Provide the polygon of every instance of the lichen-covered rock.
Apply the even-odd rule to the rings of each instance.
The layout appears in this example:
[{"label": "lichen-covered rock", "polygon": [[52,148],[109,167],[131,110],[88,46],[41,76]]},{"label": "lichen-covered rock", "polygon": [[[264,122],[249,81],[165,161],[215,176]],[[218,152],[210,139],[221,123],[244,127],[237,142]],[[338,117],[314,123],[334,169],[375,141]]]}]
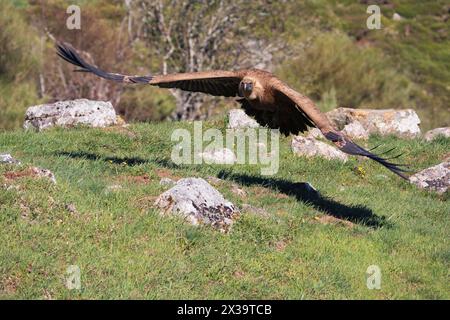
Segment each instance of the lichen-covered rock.
[{"label": "lichen-covered rock", "polygon": [[203,179],[199,178],[185,178],[179,180],[175,186],[160,195],[155,202],[156,206],[161,209],[161,214],[165,215],[169,214],[183,217],[187,221],[194,225],[209,225],[223,232],[229,231],[234,219],[239,216],[239,210],[230,202],[223,197],[219,192]]},{"label": "lichen-covered rock", "polygon": [[10,154],[0,154],[0,163],[3,164],[20,164],[20,161],[19,161],[11,156]]},{"label": "lichen-covered rock", "polygon": [[343,161],[347,161],[348,157],[347,155],[336,148],[326,143],[316,140],[312,138],[308,138],[300,136],[295,136],[292,140],[292,149],[294,153],[301,156],[312,157],[318,156],[323,157],[330,160],[333,159],[337,159]]},{"label": "lichen-covered rock", "polygon": [[435,191],[438,193],[442,193],[446,192],[450,184],[450,162],[444,162],[437,165],[426,169],[419,172],[410,177],[409,181],[419,187]]},{"label": "lichen-covered rock", "polygon": [[241,128],[256,128],[260,127],[256,120],[247,115],[244,110],[240,109],[233,109],[229,111],[229,119],[228,128],[236,129]]},{"label": "lichen-covered rock", "polygon": [[233,151],[227,148],[220,148],[222,149],[217,149],[210,151],[199,153],[199,155],[203,160],[205,163],[210,164],[234,164],[237,160],[237,159]]},{"label": "lichen-covered rock", "polygon": [[117,124],[117,115],[111,103],[102,101],[95,101],[84,99],[77,100],[55,102],[57,103],[33,106],[28,109],[25,117],[24,128],[29,129],[34,128],[40,131],[47,128],[55,126],[66,127],[72,127],[78,125],[84,125],[92,127],[105,127]]},{"label": "lichen-covered rock", "polygon": [[443,136],[449,138],[450,138],[450,127],[443,127],[441,128],[437,128],[430,130],[425,133],[424,138],[427,141],[431,141],[438,137],[439,136]]},{"label": "lichen-covered rock", "polygon": [[344,126],[342,132],[352,139],[357,139],[366,140],[370,137],[368,132],[362,125],[359,121],[355,121],[353,122],[348,124]]},{"label": "lichen-covered rock", "polygon": [[356,121],[359,121],[363,127],[367,130],[369,134],[394,135],[405,138],[413,138],[420,135],[420,119],[414,110],[410,109],[399,110],[389,109],[380,110],[366,109],[338,108],[326,113],[327,115],[336,126],[338,128],[342,130],[345,126]]}]

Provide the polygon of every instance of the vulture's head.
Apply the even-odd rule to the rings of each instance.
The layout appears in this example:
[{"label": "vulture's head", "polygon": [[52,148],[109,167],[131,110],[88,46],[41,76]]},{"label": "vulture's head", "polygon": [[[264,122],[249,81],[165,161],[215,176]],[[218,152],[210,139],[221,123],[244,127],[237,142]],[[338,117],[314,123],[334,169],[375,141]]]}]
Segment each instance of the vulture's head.
[{"label": "vulture's head", "polygon": [[248,99],[252,100],[257,98],[257,94],[259,86],[256,80],[249,78],[244,78],[240,83],[239,87],[239,91],[240,95]]}]

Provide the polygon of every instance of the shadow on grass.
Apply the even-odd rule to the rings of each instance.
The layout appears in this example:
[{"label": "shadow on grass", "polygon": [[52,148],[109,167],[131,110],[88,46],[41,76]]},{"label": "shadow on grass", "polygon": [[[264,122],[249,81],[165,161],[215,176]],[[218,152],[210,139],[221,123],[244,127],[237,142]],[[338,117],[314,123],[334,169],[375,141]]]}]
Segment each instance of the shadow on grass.
[{"label": "shadow on grass", "polygon": [[275,178],[269,178],[257,176],[250,176],[246,174],[233,173],[224,170],[219,173],[218,177],[225,180],[230,180],[246,186],[251,186],[256,185],[272,189],[290,196],[294,196],[299,201],[313,205],[317,209],[337,218],[347,220],[359,224],[375,228],[389,225],[385,218],[377,216],[372,210],[362,205],[350,206],[339,203],[331,199],[321,195],[320,192],[313,190],[308,183],[302,182],[293,182],[288,180]]},{"label": "shadow on grass", "polygon": [[[318,192],[312,189],[309,184],[302,182],[294,182],[283,179],[254,176],[232,172],[228,170],[223,170],[218,173],[217,177],[221,179],[233,181],[242,185],[249,186],[257,185],[283,193],[289,196],[294,196],[299,201],[310,204],[319,210],[337,218],[346,220],[373,228],[388,227],[389,223],[385,219],[374,214],[372,210],[362,205],[350,206],[339,203],[322,195]],[[189,166],[180,166],[166,159],[144,159],[136,157],[126,157],[104,156],[99,155],[82,151],[77,151],[73,152],[59,152],[55,155],[73,158],[97,161],[99,160],[116,164],[121,164],[125,162],[130,166],[152,163],[168,169],[182,169]]]}]

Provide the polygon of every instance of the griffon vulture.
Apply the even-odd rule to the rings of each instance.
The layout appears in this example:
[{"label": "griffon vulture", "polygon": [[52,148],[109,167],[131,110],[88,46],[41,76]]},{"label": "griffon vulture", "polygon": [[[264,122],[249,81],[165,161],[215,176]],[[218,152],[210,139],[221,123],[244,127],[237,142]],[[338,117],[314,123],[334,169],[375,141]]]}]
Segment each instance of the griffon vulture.
[{"label": "griffon vulture", "polygon": [[63,59],[81,69],[75,71],[92,73],[100,77],[118,82],[148,84],[164,88],[175,88],[187,91],[206,93],[215,96],[238,97],[238,101],[249,116],[254,117],[259,124],[274,129],[279,129],[281,133],[287,135],[307,131],[309,127],[317,127],[327,139],[334,143],[342,151],[351,155],[364,156],[376,161],[404,179],[409,179],[403,172],[407,171],[398,164],[393,163],[382,157],[362,148],[352,141],[344,134],[334,128],[326,115],[317,108],[312,100],[291,88],[271,73],[262,70],[252,69],[233,71],[212,71],[158,75],[132,76],[106,72],[88,63],[80,57],[70,45],[57,44],[57,54]]}]

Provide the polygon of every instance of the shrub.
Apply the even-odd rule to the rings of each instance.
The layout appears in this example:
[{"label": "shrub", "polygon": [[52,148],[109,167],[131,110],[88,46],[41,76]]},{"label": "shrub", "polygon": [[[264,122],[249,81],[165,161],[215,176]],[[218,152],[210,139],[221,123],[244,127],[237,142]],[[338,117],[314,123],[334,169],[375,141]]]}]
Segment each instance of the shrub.
[{"label": "shrub", "polygon": [[280,74],[294,87],[318,102],[322,105],[327,105],[329,109],[333,105],[351,107],[397,108],[410,106],[412,83],[404,76],[395,70],[380,50],[368,47],[360,47],[351,41],[349,37],[340,33],[321,33],[309,44],[301,48],[298,57],[283,63],[280,69]]},{"label": "shrub", "polygon": [[25,107],[38,102],[38,94],[36,85],[37,73],[40,67],[40,60],[37,52],[38,40],[34,30],[29,27],[25,21],[20,10],[15,8],[8,0],[0,0],[0,110],[0,130],[16,128],[23,120]]}]

